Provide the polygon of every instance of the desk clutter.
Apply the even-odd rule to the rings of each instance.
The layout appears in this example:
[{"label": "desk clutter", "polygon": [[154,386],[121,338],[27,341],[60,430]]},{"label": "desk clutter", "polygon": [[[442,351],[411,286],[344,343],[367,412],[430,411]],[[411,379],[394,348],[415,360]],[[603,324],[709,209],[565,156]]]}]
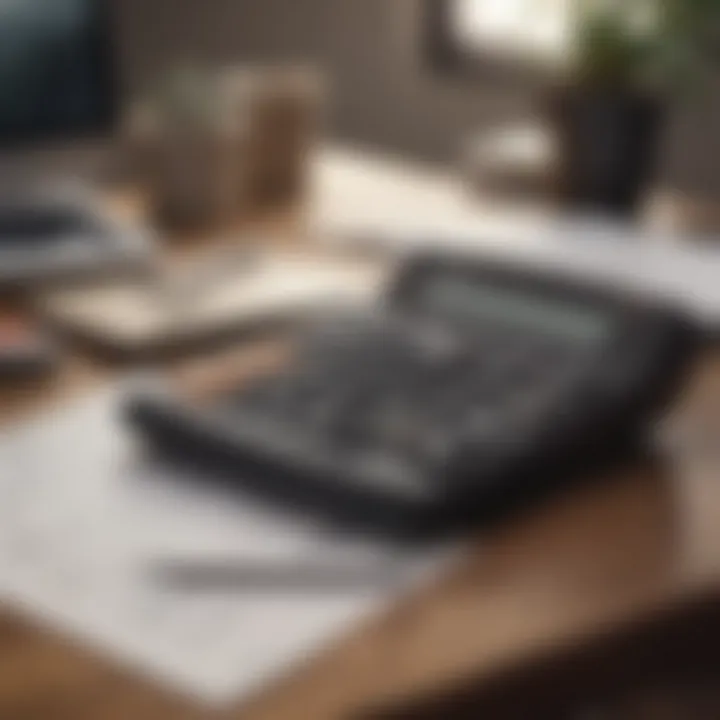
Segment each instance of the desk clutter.
[{"label": "desk clutter", "polygon": [[104,209],[91,192],[64,183],[51,188],[16,189],[5,192],[0,203],[0,295],[2,302],[0,313],[0,381],[3,385],[50,376],[62,359],[62,348],[45,324],[29,309],[36,297],[52,288],[81,287],[111,278],[115,281],[140,276],[150,268],[155,258],[155,245],[149,234],[138,225],[121,221]]},{"label": "desk clutter", "polygon": [[0,205],[0,293],[5,294],[32,292],[44,287],[72,282],[95,281],[100,277],[132,275],[143,271],[150,263],[154,255],[154,243],[140,226],[118,221],[113,215],[102,210],[103,205],[91,193],[66,186],[14,194],[5,194]]},{"label": "desk clutter", "polygon": [[[552,272],[549,264],[525,269],[507,259],[462,256],[454,252],[414,253],[390,281],[359,260],[257,247],[241,237],[187,256],[162,257],[147,236],[77,212],[7,217],[6,236],[21,228],[31,241],[8,240],[6,268],[63,267],[63,273],[17,275],[33,319],[0,324],[0,375],[14,367],[47,369],[60,351],[76,342],[96,355],[141,363],[158,359],[157,372],[118,382],[29,424],[0,431],[0,600],[185,693],[213,705],[249,697],[449,567],[470,535],[594,472],[595,466],[648,431],[676,394],[697,347],[695,329],[681,310],[608,286]],[[184,89],[167,102],[184,120],[158,136],[150,119],[144,169],[153,217],[161,227],[217,229],[234,223],[250,205],[288,201],[301,191],[319,93],[298,76],[232,72],[222,74],[222,93],[202,102]],[[217,383],[207,395],[177,384],[164,362],[255,337],[257,332],[311,322],[308,332],[295,333],[287,362],[239,382]],[[76,261],[107,256],[108,246],[137,261],[129,274],[108,263],[81,278],[64,271]],[[352,197],[364,221],[379,210],[361,192]],[[435,191],[428,189],[427,210],[433,212]]]}]

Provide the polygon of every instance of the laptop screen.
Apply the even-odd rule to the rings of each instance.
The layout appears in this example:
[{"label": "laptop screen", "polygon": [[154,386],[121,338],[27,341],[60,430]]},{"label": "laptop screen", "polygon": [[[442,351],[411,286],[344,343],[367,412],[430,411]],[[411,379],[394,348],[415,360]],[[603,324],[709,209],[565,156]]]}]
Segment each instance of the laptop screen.
[{"label": "laptop screen", "polygon": [[116,89],[109,17],[108,0],[0,0],[0,148],[7,149],[17,146],[44,145],[54,141],[98,136],[110,132],[115,119]]}]

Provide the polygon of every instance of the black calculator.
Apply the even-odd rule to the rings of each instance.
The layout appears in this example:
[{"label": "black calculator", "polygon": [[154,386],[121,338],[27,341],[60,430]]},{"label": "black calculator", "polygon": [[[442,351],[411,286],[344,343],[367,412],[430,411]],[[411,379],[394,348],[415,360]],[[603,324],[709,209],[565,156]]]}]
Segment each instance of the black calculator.
[{"label": "black calculator", "polygon": [[570,471],[593,462],[642,432],[674,397],[699,345],[697,335],[683,313],[605,288],[582,286],[560,277],[474,259],[426,255],[407,262],[378,306],[321,320],[299,337],[290,362],[283,369],[241,386],[200,409],[172,395],[155,392],[134,395],[129,406],[129,421],[142,435],[165,454],[202,465],[211,476],[219,474],[245,492],[256,493],[348,527],[410,538],[426,538],[489,522],[519,504],[559,485]]}]

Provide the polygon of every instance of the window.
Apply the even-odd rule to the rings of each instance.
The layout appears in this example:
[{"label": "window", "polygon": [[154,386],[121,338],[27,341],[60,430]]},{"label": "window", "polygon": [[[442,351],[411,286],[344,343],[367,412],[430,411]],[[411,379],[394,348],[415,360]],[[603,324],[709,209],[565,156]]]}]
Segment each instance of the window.
[{"label": "window", "polygon": [[576,0],[428,0],[428,13],[427,18],[431,52],[437,64],[452,68],[473,66],[477,69],[510,60],[517,66],[519,60],[529,64],[557,64],[568,55],[570,39],[572,6]]},{"label": "window", "polygon": [[451,7],[451,28],[458,43],[469,51],[482,50],[512,54],[530,54],[550,57],[563,52],[567,44],[569,17],[568,0],[453,0]]}]

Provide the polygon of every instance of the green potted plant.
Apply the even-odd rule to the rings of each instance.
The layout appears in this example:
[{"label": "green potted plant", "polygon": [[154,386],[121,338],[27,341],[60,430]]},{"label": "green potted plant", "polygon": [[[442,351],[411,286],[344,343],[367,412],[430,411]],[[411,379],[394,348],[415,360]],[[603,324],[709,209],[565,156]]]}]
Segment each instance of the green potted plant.
[{"label": "green potted plant", "polygon": [[631,216],[636,211],[655,169],[663,124],[670,101],[700,83],[720,55],[720,0],[578,0],[575,7],[573,51],[563,82],[551,92],[551,116],[559,152],[559,182],[561,196],[571,205]]}]

